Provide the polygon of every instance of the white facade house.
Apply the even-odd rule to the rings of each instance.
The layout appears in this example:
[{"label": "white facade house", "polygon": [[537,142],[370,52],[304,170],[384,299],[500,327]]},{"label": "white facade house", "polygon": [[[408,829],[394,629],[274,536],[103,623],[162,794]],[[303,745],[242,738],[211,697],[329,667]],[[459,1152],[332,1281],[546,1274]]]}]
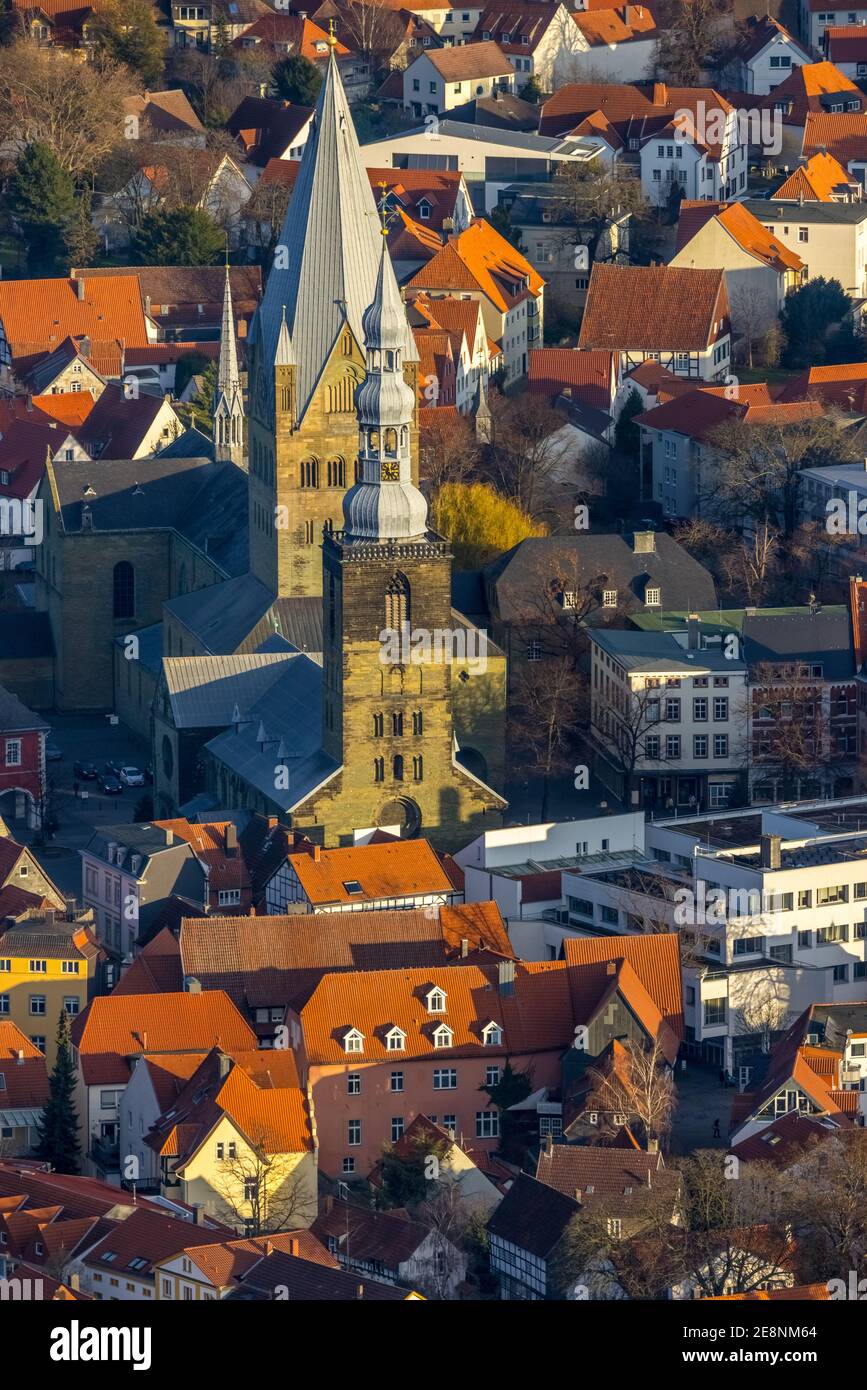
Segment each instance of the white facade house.
[{"label": "white facade house", "polygon": [[745,206],[782,245],[799,256],[804,263],[804,280],[820,277],[838,280],[845,293],[855,298],[863,298],[867,291],[867,203],[811,202],[778,202],[772,199],[745,200]]},{"label": "white facade house", "polygon": [[640,158],[642,191],[647,199],[657,205],[664,205],[671,196],[673,187],[677,186],[686,200],[723,201],[744,194],[747,184],[748,144],[741,141],[739,115],[724,102],[718,110],[707,114],[707,121],[714,117],[720,129],[711,135],[687,113],[680,122],[674,121],[660,131],[645,138],[640,147]]},{"label": "white facade house", "polygon": [[767,15],[746,20],[746,32],[737,48],[737,90],[754,95],[767,95],[796,68],[813,61],[812,56],[793,35],[776,20]]},{"label": "white facade house", "polygon": [[498,91],[512,92],[515,86],[515,76],[511,63],[494,42],[489,42],[454,48],[432,49],[419,55],[405,70],[403,76],[403,105],[417,116],[440,115],[480,98],[489,97]]},{"label": "white facade house", "polygon": [[799,0],[799,14],[800,36],[806,46],[818,53],[823,51],[823,37],[826,29],[839,26],[867,24],[867,5],[860,5],[856,2],[853,9],[840,10],[828,8],[826,0]]}]

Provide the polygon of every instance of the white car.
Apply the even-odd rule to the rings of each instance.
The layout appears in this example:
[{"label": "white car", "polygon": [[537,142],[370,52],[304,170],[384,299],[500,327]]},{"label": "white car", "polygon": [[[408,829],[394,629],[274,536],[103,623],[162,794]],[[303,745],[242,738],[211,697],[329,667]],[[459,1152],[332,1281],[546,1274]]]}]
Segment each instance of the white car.
[{"label": "white car", "polygon": [[141,770],[134,766],[122,766],[119,771],[119,779],[124,785],[132,787],[143,786],[145,782],[144,774]]}]

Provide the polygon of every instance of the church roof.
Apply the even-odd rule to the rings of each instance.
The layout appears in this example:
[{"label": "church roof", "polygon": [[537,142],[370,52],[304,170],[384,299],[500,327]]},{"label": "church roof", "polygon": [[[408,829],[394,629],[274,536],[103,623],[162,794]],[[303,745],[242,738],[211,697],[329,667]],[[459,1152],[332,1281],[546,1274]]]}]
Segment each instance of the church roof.
[{"label": "church roof", "polygon": [[[345,322],[360,345],[363,341],[362,316],[374,298],[380,259],[380,221],[336,63],[332,52],[280,238],[287,266],[276,265],[270,272],[255,331],[266,364],[274,361],[284,305],[297,368],[298,416],[301,420]],[[409,326],[405,328],[404,360],[418,360]]]},{"label": "church roof", "polygon": [[[234,725],[205,745],[212,756],[285,812],[296,807],[339,770],[340,765],[321,748],[321,708],[322,668],[304,654],[298,653],[287,657],[283,673],[248,711],[240,711],[243,719],[236,732]],[[285,760],[288,776],[288,789],[275,788],[275,768]]]},{"label": "church roof", "polygon": [[286,657],[281,655],[232,654],[189,657],[165,657],[163,663],[165,682],[175,728],[217,728],[230,726],[235,710],[242,713],[252,707],[273,682],[280,677]]}]

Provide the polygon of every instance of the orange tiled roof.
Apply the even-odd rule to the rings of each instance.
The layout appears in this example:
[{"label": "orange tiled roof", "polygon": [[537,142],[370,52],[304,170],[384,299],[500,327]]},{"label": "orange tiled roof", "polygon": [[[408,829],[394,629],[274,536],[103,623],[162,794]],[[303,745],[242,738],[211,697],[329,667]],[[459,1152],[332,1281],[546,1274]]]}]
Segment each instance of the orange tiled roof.
[{"label": "orange tiled roof", "polygon": [[192,1246],[180,1252],[187,1256],[205,1278],[216,1288],[224,1288],[241,1283],[246,1273],[266,1255],[269,1249],[281,1251],[330,1268],[339,1268],[339,1263],[309,1230],[301,1230],[275,1233],[266,1236],[242,1238],[218,1243]]},{"label": "orange tiled roof", "polygon": [[804,1285],[796,1285],[789,1288],[770,1290],[762,1290],[718,1296],[710,1296],[700,1301],[822,1301],[831,1298],[827,1283],[815,1283]]},{"label": "orange tiled roof", "polygon": [[0,1075],[3,1079],[3,1088],[0,1094],[0,1110],[10,1108],[42,1109],[49,1098],[48,1076],[44,1054],[10,1021],[0,1021]]},{"label": "orange tiled roof", "polygon": [[592,270],[579,339],[579,348],[626,350],[631,349],[657,350],[661,348],[683,351],[704,351],[719,337],[728,320],[729,308],[723,270],[608,265],[596,263]]},{"label": "orange tiled roof", "polygon": [[95,403],[95,398],[89,390],[80,392],[61,392],[54,394],[37,395],[32,398],[32,403],[35,408],[61,423],[71,426],[83,424],[87,419]]},{"label": "orange tiled roof", "polygon": [[853,178],[836,158],[826,152],[817,152],[810,157],[805,165],[794,170],[774,192],[773,199],[816,201],[833,201],[835,196],[854,182]]},{"label": "orange tiled roof", "polygon": [[[345,904],[349,906],[364,900],[376,900],[435,893],[452,894],[452,885],[429,842],[419,839],[321,850],[316,854],[301,852],[289,854],[288,861],[298,878],[305,894],[314,905]],[[346,885],[355,882],[361,885],[361,893],[352,893]]]},{"label": "orange tiled roof", "polygon": [[453,47],[429,48],[422,55],[427,58],[441,77],[448,82],[489,77],[512,75],[514,68],[498,44],[493,41],[482,41]]},{"label": "orange tiled roof", "polygon": [[809,157],[818,152],[826,151],[847,166],[850,160],[863,160],[867,151],[867,113],[863,112],[827,114],[812,111],[807,114],[802,149],[803,156]]},{"label": "orange tiled roof", "polygon": [[[88,336],[95,345],[115,340],[136,345],[146,345],[148,337],[138,276],[126,274],[90,276],[84,270],[77,281],[69,279],[0,280],[0,319],[14,359],[29,359],[53,350],[69,336]],[[77,285],[83,286],[83,297],[79,298]],[[94,359],[95,347],[89,356]]]},{"label": "orange tiled roof", "polygon": [[821,96],[839,93],[850,93],[861,102],[863,111],[863,94],[855,84],[830,62],[821,61],[795,67],[788,76],[757,103],[760,108],[776,110],[780,102],[791,102],[791,110],[782,114],[784,123],[803,126],[810,112],[822,111]]},{"label": "orange tiled roof", "polygon": [[501,312],[506,312],[529,295],[538,295],[544,284],[543,279],[524,256],[483,219],[476,219],[470,226],[452,240],[409,280],[409,286],[427,289],[458,291],[482,291]]},{"label": "orange tiled roof", "polygon": [[145,1052],[169,1052],[210,1049],[213,1045],[229,1049],[256,1049],[256,1036],[227,995],[222,990],[208,990],[197,993],[112,995],[93,999],[73,1024],[73,1041],[78,1049],[86,1085],[128,1081],[130,1073],[129,1059]]},{"label": "orange tiled roof", "polygon": [[[399,970],[325,975],[300,1013],[308,1062],[323,1065],[343,1063],[355,1059],[368,1062],[393,1059],[397,1054],[387,1049],[386,1033],[397,1025],[406,1035],[405,1050],[398,1055],[406,1058],[440,1056],[447,1061],[457,1056],[519,1054],[562,1049],[569,1045],[574,1028],[567,972],[561,962],[519,963],[515,965],[514,992],[507,995],[499,990],[497,968],[468,965],[458,968]],[[447,996],[444,1013],[428,1013],[425,996],[436,986]],[[503,1038],[501,1046],[484,1046],[482,1030],[491,1021],[502,1028]],[[344,1037],[353,1028],[364,1034],[363,1051],[359,1054],[345,1052]],[[453,1031],[452,1047],[435,1048],[433,1034],[442,1023]]]},{"label": "orange tiled roof", "polygon": [[804,264],[800,256],[787,248],[770,233],[755,216],[740,203],[708,203],[684,200],[681,204],[679,216],[677,248],[678,253],[688,244],[709,219],[715,219],[741,248],[770,267],[781,272],[803,270]]},{"label": "orange tiled roof", "polygon": [[655,17],[646,5],[639,6],[632,4],[621,8],[597,9],[590,11],[573,11],[572,18],[591,47],[609,46],[636,40],[648,40],[656,37],[658,31]]},{"label": "orange tiled roof", "polygon": [[124,972],[111,994],[115,995],[160,993],[165,992],[180,992],[183,988],[183,975],[180,956],[180,947],[174,934],[167,928],[163,928],[139,952],[129,969]]},{"label": "orange tiled roof", "polygon": [[532,349],[529,354],[528,390],[551,397],[558,395],[566,387],[571,388],[573,398],[597,409],[609,412],[613,398],[612,386],[616,379],[614,353],[609,350],[581,351],[573,348]]},{"label": "orange tiled roof", "polygon": [[605,979],[607,963],[626,960],[678,1039],[683,1037],[683,1009],[679,941],[678,933],[661,933],[644,936],[616,936],[597,938],[567,938],[564,944],[565,957],[569,970],[576,1019],[583,1022],[589,1008],[595,1004],[600,992],[600,982]]},{"label": "orange tiled roof", "polygon": [[199,823],[180,818],[153,822],[159,827],[172,830],[178,837],[192,846],[197,857],[208,866],[210,871],[209,886],[212,892],[222,889],[250,890],[250,878],[245,860],[238,845],[236,834],[234,850],[227,847],[227,833],[234,823],[230,821]]}]

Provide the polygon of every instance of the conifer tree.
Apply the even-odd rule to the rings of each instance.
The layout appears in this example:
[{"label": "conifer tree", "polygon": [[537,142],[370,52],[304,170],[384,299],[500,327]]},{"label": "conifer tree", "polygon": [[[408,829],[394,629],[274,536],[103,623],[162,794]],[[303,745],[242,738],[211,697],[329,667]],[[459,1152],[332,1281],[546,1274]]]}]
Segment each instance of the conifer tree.
[{"label": "conifer tree", "polygon": [[56,1036],[57,1048],[56,1062],[49,1080],[50,1098],[38,1122],[39,1156],[50,1163],[57,1173],[78,1174],[81,1149],[78,1134],[79,1124],[73,1100],[75,1077],[68,1013],[61,1008]]}]

